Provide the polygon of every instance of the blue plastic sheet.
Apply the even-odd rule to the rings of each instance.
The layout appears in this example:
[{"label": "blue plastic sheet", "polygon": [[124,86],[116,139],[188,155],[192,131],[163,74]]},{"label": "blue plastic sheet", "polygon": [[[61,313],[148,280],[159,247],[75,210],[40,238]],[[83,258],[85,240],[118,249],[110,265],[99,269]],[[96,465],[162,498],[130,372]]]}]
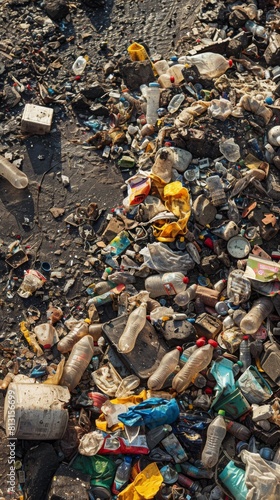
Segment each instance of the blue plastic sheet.
[{"label": "blue plastic sheet", "polygon": [[127,412],[119,415],[117,419],[129,427],[145,425],[151,429],[163,424],[171,424],[179,417],[179,408],[175,399],[167,400],[160,398],[150,398],[135,406],[129,408]]}]

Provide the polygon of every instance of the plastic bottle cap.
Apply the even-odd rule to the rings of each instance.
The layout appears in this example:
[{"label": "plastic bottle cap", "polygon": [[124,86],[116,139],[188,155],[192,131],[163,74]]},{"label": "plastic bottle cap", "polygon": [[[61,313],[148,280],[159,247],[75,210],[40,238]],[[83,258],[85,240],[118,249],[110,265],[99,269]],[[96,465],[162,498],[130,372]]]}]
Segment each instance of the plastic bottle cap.
[{"label": "plastic bottle cap", "polygon": [[209,395],[213,394],[213,392],[212,388],[208,387],[206,387],[204,391],[206,395],[207,394]]},{"label": "plastic bottle cap", "polygon": [[218,342],[214,341],[216,340],[210,339],[208,340],[208,344],[212,346],[213,348],[217,348],[218,346]]},{"label": "plastic bottle cap", "polygon": [[229,67],[232,67],[233,65],[233,60],[231,59],[228,60]]},{"label": "plastic bottle cap", "polygon": [[189,279],[186,275],[183,279],[183,283],[185,283],[185,284],[189,283]]},{"label": "plastic bottle cap", "polygon": [[239,365],[238,366],[242,367],[243,366],[243,362],[240,360],[239,360],[235,363]]},{"label": "plastic bottle cap", "polygon": [[181,352],[183,351],[183,348],[180,346],[176,346],[176,349]]},{"label": "plastic bottle cap", "polygon": [[224,416],[226,412],[224,410],[220,409],[219,411],[218,409],[218,414]]},{"label": "plastic bottle cap", "polygon": [[90,324],[91,324],[91,320],[88,318],[87,317],[84,321],[85,323]]},{"label": "plastic bottle cap", "polygon": [[161,86],[156,82],[151,82],[150,84],[149,82],[149,87],[154,88],[158,88]]},{"label": "plastic bottle cap", "polygon": [[249,338],[249,336],[248,335],[244,335],[243,338],[243,340],[248,340]]},{"label": "plastic bottle cap", "polygon": [[206,345],[206,339],[204,337],[200,337],[202,338],[199,338],[196,342],[197,347],[201,347],[205,345]]},{"label": "plastic bottle cap", "polygon": [[170,76],[170,82],[173,83],[175,82],[175,80],[174,76]]}]

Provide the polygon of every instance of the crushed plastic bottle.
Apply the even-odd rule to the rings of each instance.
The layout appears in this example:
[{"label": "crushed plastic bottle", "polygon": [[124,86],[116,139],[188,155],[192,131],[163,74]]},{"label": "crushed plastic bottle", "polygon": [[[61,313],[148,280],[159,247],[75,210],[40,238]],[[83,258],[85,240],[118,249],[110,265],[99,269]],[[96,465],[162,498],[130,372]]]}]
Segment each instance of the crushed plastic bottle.
[{"label": "crushed plastic bottle", "polygon": [[159,366],[153,374],[149,378],[147,383],[149,390],[160,390],[163,386],[165,382],[169,375],[171,375],[174,371],[179,362],[180,354],[182,352],[182,348],[178,346],[173,350],[164,355],[160,362]]},{"label": "crushed plastic bottle", "polygon": [[261,325],[263,321],[267,318],[272,311],[274,307],[272,301],[266,297],[262,297],[254,301],[252,306],[250,310],[243,318],[240,323],[240,327],[242,332],[247,335],[251,335],[255,334]]},{"label": "crushed plastic bottle", "polygon": [[146,322],[146,314],[147,304],[148,303],[144,302],[137,308],[132,311],[128,318],[124,331],[121,336],[118,343],[118,348],[121,353],[128,353],[132,351],[135,345],[138,336],[141,331],[144,327]]},{"label": "crushed plastic bottle", "polygon": [[219,454],[222,442],[226,434],[226,424],[224,419],[225,411],[223,410],[219,410],[218,415],[209,425],[207,432],[207,436],[205,445],[202,454],[201,460],[203,465],[207,468],[211,468],[215,466],[218,462]]},{"label": "crushed plastic bottle", "polygon": [[192,285],[186,290],[182,292],[179,292],[174,299],[174,301],[178,306],[182,307],[186,306],[189,302],[195,299],[196,295],[196,293],[197,285],[193,284],[195,285]]},{"label": "crushed plastic bottle", "polygon": [[251,283],[249,279],[244,276],[244,271],[236,269],[230,273],[228,277],[227,288],[227,295],[231,302],[235,305],[237,305],[248,300],[249,300],[251,292]]},{"label": "crushed plastic bottle", "polygon": [[193,56],[183,56],[178,59],[179,63],[187,64],[196,66],[201,76],[211,79],[213,78],[217,78],[226,72],[232,65],[232,60],[226,60],[222,55],[214,53],[208,52],[204,52],[206,53],[197,54]]},{"label": "crushed plastic bottle", "polygon": [[211,200],[214,206],[219,206],[225,204],[227,200],[224,189],[223,184],[219,176],[218,175],[214,175],[207,178],[207,186],[210,192],[211,198]]},{"label": "crushed plastic bottle", "polygon": [[184,94],[180,93],[182,94],[176,94],[171,100],[168,105],[168,109],[169,113],[173,114],[174,113],[179,109],[185,98]]},{"label": "crushed plastic bottle", "polygon": [[89,334],[89,326],[90,320],[81,320],[74,326],[66,336],[59,341],[57,345],[57,349],[62,353],[66,353],[71,351],[74,345],[83,337]]},{"label": "crushed plastic bottle", "polygon": [[237,162],[240,157],[240,150],[239,145],[235,143],[233,138],[230,138],[220,143],[219,147],[220,151],[228,161],[233,162]]}]

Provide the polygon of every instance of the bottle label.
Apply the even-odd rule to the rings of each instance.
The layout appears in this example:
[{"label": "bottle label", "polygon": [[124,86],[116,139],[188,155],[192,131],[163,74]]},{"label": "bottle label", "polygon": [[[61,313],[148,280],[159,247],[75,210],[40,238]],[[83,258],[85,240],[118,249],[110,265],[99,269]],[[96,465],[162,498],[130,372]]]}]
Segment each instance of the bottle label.
[{"label": "bottle label", "polygon": [[165,290],[167,295],[176,295],[177,292],[176,291],[172,283],[166,283],[164,284],[163,285],[163,286]]}]

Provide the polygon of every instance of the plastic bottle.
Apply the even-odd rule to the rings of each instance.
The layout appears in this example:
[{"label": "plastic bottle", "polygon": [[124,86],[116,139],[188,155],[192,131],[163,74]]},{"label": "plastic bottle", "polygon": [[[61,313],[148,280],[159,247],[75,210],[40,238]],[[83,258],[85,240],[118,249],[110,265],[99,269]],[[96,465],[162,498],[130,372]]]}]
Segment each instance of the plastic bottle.
[{"label": "plastic bottle", "polygon": [[153,66],[159,76],[165,73],[169,70],[169,66],[167,61],[165,60],[161,60],[156,62],[155,62]]},{"label": "plastic bottle", "polygon": [[240,361],[242,361],[243,365],[240,370],[243,373],[251,364],[251,359],[250,346],[248,340],[249,340],[249,336],[248,335],[244,335],[239,347],[240,351]]},{"label": "plastic bottle", "polygon": [[245,23],[245,28],[255,36],[259,37],[260,38],[266,39],[268,38],[268,34],[263,26],[258,25],[255,21],[249,20]]},{"label": "plastic bottle", "polygon": [[202,77],[211,78],[216,78],[220,76],[226,72],[228,68],[232,67],[232,60],[226,60],[222,55],[214,53],[208,52],[204,53],[199,54],[192,56],[184,56],[179,58],[178,61],[180,63],[192,65],[196,66],[199,72]]},{"label": "plastic bottle", "polygon": [[101,295],[109,291],[117,285],[113,282],[108,280],[106,281],[102,281],[98,283],[94,286],[94,294],[97,295]]},{"label": "plastic bottle", "polygon": [[280,146],[280,126],[275,126],[271,128],[268,133],[268,142],[273,146]]},{"label": "plastic bottle", "polygon": [[222,442],[226,434],[226,424],[224,419],[225,411],[223,410],[219,410],[218,415],[210,424],[207,430],[207,436],[205,445],[203,450],[201,459],[202,463],[205,467],[210,468],[214,467],[218,463],[219,454]]},{"label": "plastic bottle", "polygon": [[164,438],[172,432],[172,428],[170,425],[166,424],[165,425],[161,425],[152,429],[151,429],[146,433],[146,437],[148,448],[151,450],[155,448]]},{"label": "plastic bottle", "polygon": [[195,285],[192,285],[186,290],[182,292],[178,293],[174,299],[174,301],[178,306],[182,307],[186,306],[189,302],[195,299],[196,295],[196,293],[197,285],[193,284]]},{"label": "plastic bottle", "polygon": [[52,348],[55,331],[55,329],[52,324],[48,322],[49,323],[44,323],[36,326],[34,329],[37,339],[39,344],[42,345],[45,350],[48,350]]},{"label": "plastic bottle", "polygon": [[122,491],[129,481],[132,465],[132,458],[129,456],[125,456],[124,460],[117,468],[112,488],[112,492],[116,495],[121,491]]},{"label": "plastic bottle", "polygon": [[184,94],[180,93],[182,94],[176,94],[171,100],[168,105],[168,109],[169,113],[173,114],[174,113],[177,111],[184,100],[185,98]]},{"label": "plastic bottle", "polygon": [[189,387],[196,375],[207,367],[210,363],[212,359],[213,353],[214,348],[218,345],[216,341],[210,339],[207,345],[195,350],[181,370],[177,373],[172,382],[172,388],[178,393],[182,392]]},{"label": "plastic bottle", "polygon": [[226,424],[226,430],[231,434],[237,438],[238,440],[245,441],[249,440],[250,436],[251,436],[251,432],[247,427],[243,425],[238,422],[233,421],[225,420]]},{"label": "plastic bottle", "polygon": [[158,79],[158,83],[160,84],[160,87],[165,88],[170,88],[174,86],[174,81],[175,81],[174,77],[167,73],[164,73],[160,75]]},{"label": "plastic bottle", "polygon": [[88,335],[89,329],[90,319],[85,319],[87,320],[82,320],[77,323],[70,331],[66,336],[59,341],[57,345],[57,349],[62,353],[66,353],[71,351],[74,345],[82,338],[87,335]]},{"label": "plastic bottle", "polygon": [[74,63],[72,67],[72,69],[75,75],[82,75],[83,71],[84,72],[87,62],[88,58],[83,56],[79,56]]},{"label": "plastic bottle", "polygon": [[262,297],[254,301],[252,306],[250,310],[244,317],[241,321],[240,324],[241,331],[245,334],[250,335],[255,334],[261,325],[263,321],[267,318],[272,311],[274,306],[270,298]]},{"label": "plastic bottle", "polygon": [[9,162],[6,158],[1,155],[0,156],[0,175],[10,182],[15,188],[19,189],[23,189],[27,187],[28,183],[28,179],[26,175],[16,167],[13,163]]},{"label": "plastic bottle", "polygon": [[161,360],[159,366],[155,371],[149,378],[147,383],[149,390],[160,390],[163,386],[165,382],[169,375],[171,375],[174,371],[179,362],[180,354],[182,351],[181,347],[177,346],[175,349],[165,354]]},{"label": "plastic bottle", "polygon": [[92,336],[86,335],[75,344],[67,361],[64,367],[62,378],[60,382],[60,385],[68,387],[71,392],[79,383],[93,355],[94,351],[94,346]]},{"label": "plastic bottle", "polygon": [[179,85],[180,83],[184,81],[184,77],[182,71],[183,69],[184,71],[185,65],[183,64],[174,64],[176,65],[172,65],[168,70],[166,74],[169,75],[173,79],[170,81],[174,82],[175,85]]},{"label": "plastic bottle", "polygon": [[227,200],[224,189],[223,184],[219,176],[218,175],[214,175],[207,178],[207,186],[210,192],[212,204],[215,206],[219,206],[225,204]]},{"label": "plastic bottle", "polygon": [[251,282],[248,278],[244,277],[244,271],[236,269],[230,273],[228,277],[227,290],[227,295],[231,302],[235,305],[237,305],[248,300],[251,294]]},{"label": "plastic bottle", "polygon": [[162,274],[149,276],[145,281],[145,288],[150,294],[150,298],[155,298],[164,295],[175,295],[185,290],[189,281],[189,279],[179,272],[172,272],[170,273],[164,273]]},{"label": "plastic bottle", "polygon": [[118,350],[122,353],[128,353],[132,351],[135,345],[138,336],[141,331],[144,327],[146,322],[146,312],[147,306],[146,302],[142,302],[140,306],[132,311],[128,318],[128,320],[124,330],[119,340],[118,345]]},{"label": "plastic bottle", "polygon": [[160,87],[158,83],[154,82],[153,82],[149,84],[149,88],[147,90],[147,104],[146,121],[148,124],[155,125],[158,119],[158,115],[157,110],[159,109],[160,91]]},{"label": "plastic bottle", "polygon": [[197,482],[195,482],[186,476],[182,474],[179,473],[178,476],[178,483],[189,491],[190,494],[192,495],[201,490],[201,487],[199,483]]}]

